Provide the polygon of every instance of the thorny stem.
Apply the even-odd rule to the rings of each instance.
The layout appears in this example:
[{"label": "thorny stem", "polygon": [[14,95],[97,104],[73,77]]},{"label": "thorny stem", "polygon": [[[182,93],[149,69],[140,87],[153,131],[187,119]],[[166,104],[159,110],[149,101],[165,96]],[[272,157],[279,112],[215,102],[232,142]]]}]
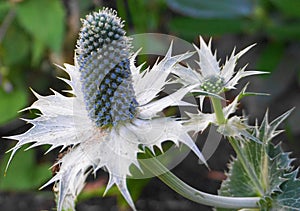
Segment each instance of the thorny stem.
[{"label": "thorny stem", "polygon": [[216,207],[233,209],[248,208],[258,208],[258,203],[260,199],[259,197],[228,197],[215,195],[207,193],[197,190],[190,186],[185,183],[177,177],[172,173],[156,159],[154,158],[148,150],[146,150],[147,154],[153,158],[151,159],[146,159],[146,161],[142,159],[139,160],[141,164],[149,170],[168,186],[179,194],[192,201],[205,205]]}]

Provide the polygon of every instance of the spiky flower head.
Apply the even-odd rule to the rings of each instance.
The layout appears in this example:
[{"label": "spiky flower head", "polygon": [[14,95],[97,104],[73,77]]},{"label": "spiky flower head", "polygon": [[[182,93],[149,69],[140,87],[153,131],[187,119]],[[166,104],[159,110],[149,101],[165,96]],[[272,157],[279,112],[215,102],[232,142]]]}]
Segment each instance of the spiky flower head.
[{"label": "spiky flower head", "polygon": [[123,28],[123,23],[116,15],[115,11],[108,9],[104,9],[88,15],[83,22],[78,41],[75,56],[75,66],[66,64],[64,69],[70,76],[70,80],[62,79],[72,87],[69,92],[73,95],[68,97],[54,91],[54,95],[42,96],[34,93],[38,99],[28,109],[37,109],[41,111],[41,115],[33,120],[26,120],[33,125],[26,133],[8,137],[19,141],[12,149],[10,161],[18,149],[27,144],[31,144],[30,148],[42,145],[50,145],[48,152],[57,147],[64,149],[69,148],[68,152],[55,164],[60,166],[59,170],[55,175],[45,186],[55,182],[57,194],[57,210],[74,210],[76,198],[84,186],[85,180],[90,173],[94,173],[101,168],[106,169],[109,174],[109,180],[106,191],[116,185],[130,206],[136,210],[126,184],[126,178],[130,174],[129,167],[133,164],[139,168],[137,154],[144,146],[154,151],[154,146],[161,148],[162,142],[169,140],[177,144],[181,142],[187,145],[205,164],[205,159],[183,126],[181,120],[177,118],[167,117],[159,115],[162,110],[170,106],[176,106],[187,105],[181,100],[194,86],[186,86],[174,91],[168,95],[156,98],[169,82],[169,76],[174,66],[192,55],[188,53],[171,57],[172,45],[165,57],[151,68],[141,71],[142,66],[136,67],[134,62],[137,54],[131,55],[130,39],[126,37]]},{"label": "spiky flower head", "polygon": [[79,38],[77,42],[76,57],[81,75],[82,89],[88,112],[91,119],[100,127],[105,127],[115,125],[120,121],[124,121],[132,119],[136,112],[137,103],[135,98],[135,94],[132,85],[131,73],[129,63],[129,59],[132,47],[131,40],[125,36],[126,33],[123,28],[123,23],[114,10],[106,8],[100,12],[95,12],[91,14],[87,15],[86,19],[81,20],[83,25],[79,34]]},{"label": "spiky flower head", "polygon": [[[220,66],[217,57],[216,53],[213,53],[211,49],[211,39],[207,45],[200,35],[200,49],[195,44],[194,46],[199,57],[199,62],[197,60],[198,68],[193,69],[190,67],[183,67],[178,66],[174,69],[173,73],[178,76],[180,82],[186,85],[189,84],[198,84],[198,87],[193,90],[193,92],[202,93],[208,95],[215,96],[225,91],[229,90],[234,89],[240,79],[248,76],[267,73],[268,72],[256,71],[245,71],[246,67],[245,66],[237,71],[235,71],[235,67],[239,58],[243,55],[255,45],[251,45],[236,54],[234,49],[230,57],[226,60],[225,64]],[[204,95],[200,95],[200,106],[202,107]]]}]

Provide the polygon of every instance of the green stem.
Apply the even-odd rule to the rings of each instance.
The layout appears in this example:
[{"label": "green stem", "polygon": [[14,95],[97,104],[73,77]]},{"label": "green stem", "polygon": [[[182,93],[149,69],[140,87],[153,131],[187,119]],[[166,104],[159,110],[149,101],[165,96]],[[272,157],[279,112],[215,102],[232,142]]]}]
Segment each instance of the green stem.
[{"label": "green stem", "polygon": [[251,166],[247,165],[247,160],[242,152],[238,143],[237,140],[233,139],[232,137],[228,137],[228,139],[233,148],[237,155],[237,156],[245,170],[249,176],[255,186],[259,192],[259,193],[262,197],[264,194],[264,190],[259,179],[258,179],[256,174]]},{"label": "green stem", "polygon": [[[155,175],[168,186],[179,194],[192,201],[205,205],[216,207],[232,209],[251,208],[257,208],[259,204],[257,204],[260,199],[259,197],[229,197],[214,195],[199,191],[188,185],[181,180],[172,173],[155,158],[151,154],[152,158],[150,159],[139,159],[140,163]],[[150,155],[149,151],[147,154]]]},{"label": "green stem", "polygon": [[224,124],[226,123],[226,119],[225,119],[222,107],[221,100],[217,98],[213,97],[210,97],[214,110],[216,116],[217,122],[219,125]]},{"label": "green stem", "polygon": [[[257,189],[260,195],[263,195],[264,192],[261,183],[257,177],[256,174],[251,166],[247,165],[247,160],[242,152],[241,153],[240,147],[236,140],[230,137],[228,137],[229,141],[236,153],[238,158],[241,162],[245,170],[251,179],[253,183]],[[210,97],[214,110],[216,116],[217,122],[219,125],[227,123],[223,112],[221,101],[220,99],[212,97]]]}]

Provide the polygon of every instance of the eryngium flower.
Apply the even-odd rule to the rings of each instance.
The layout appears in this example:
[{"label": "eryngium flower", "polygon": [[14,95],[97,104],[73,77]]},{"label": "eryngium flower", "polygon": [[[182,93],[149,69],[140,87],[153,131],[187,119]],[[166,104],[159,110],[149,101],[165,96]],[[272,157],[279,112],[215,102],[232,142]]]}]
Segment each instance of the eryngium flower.
[{"label": "eryngium flower", "polygon": [[131,55],[131,46],[130,39],[126,37],[121,20],[116,16],[117,12],[107,9],[87,15],[83,23],[78,42],[75,57],[75,65],[65,64],[64,70],[70,75],[70,79],[62,79],[73,88],[69,92],[74,96],[68,97],[54,91],[54,95],[42,96],[34,93],[37,99],[28,109],[37,109],[41,111],[41,115],[37,118],[27,121],[34,126],[23,134],[9,137],[19,141],[12,149],[11,159],[18,149],[28,143],[32,144],[29,148],[44,145],[51,145],[49,151],[58,147],[64,149],[69,148],[67,152],[58,162],[60,169],[55,175],[45,186],[54,183],[58,193],[57,200],[57,210],[75,209],[75,201],[77,196],[83,188],[87,176],[101,168],[105,168],[109,174],[108,190],[115,184],[129,204],[134,209],[134,204],[128,191],[125,178],[130,174],[129,168],[132,163],[139,167],[137,155],[141,147],[148,147],[153,150],[154,145],[160,147],[163,141],[170,140],[177,144],[184,143],[204,162],[202,155],[178,119],[158,115],[162,110],[170,106],[186,104],[180,100],[194,87],[186,86],[181,88],[162,98],[156,98],[168,82],[168,77],[174,65],[192,55],[186,54],[171,56],[171,47],[162,61],[156,63],[152,68],[141,71],[141,66],[136,67],[134,63],[136,55]]},{"label": "eryngium flower", "polygon": [[[267,73],[268,72],[256,71],[245,71],[246,66],[245,66],[237,71],[235,71],[235,67],[238,59],[246,53],[250,49],[255,45],[248,46],[244,49],[236,54],[234,49],[230,57],[226,60],[225,64],[220,66],[218,61],[216,57],[216,53],[213,54],[211,48],[211,39],[207,45],[204,41],[200,35],[200,49],[195,44],[194,46],[199,57],[199,61],[197,63],[200,68],[195,70],[190,67],[185,68],[179,65],[174,68],[173,73],[179,77],[179,81],[185,85],[190,84],[197,84],[198,86],[192,92],[204,93],[212,96],[216,96],[221,93],[228,90],[234,89],[240,79],[248,76]],[[201,109],[203,103],[204,95],[200,95],[200,103]]]}]

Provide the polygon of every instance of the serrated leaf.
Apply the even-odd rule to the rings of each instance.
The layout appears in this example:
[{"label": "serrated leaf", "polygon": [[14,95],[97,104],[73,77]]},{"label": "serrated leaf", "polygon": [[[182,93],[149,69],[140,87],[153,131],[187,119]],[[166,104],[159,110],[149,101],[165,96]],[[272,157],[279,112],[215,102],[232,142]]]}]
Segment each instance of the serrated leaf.
[{"label": "serrated leaf", "polygon": [[231,162],[229,169],[230,168],[229,172],[227,175],[229,179],[225,180],[222,184],[219,194],[221,195],[228,196],[243,196],[247,197],[256,196],[258,195],[257,192],[253,186],[249,176],[244,172],[242,164],[237,160],[236,159]]},{"label": "serrated leaf", "polygon": [[[227,179],[223,181],[221,188],[219,192],[220,195],[229,196],[242,196],[246,197],[257,196],[261,196],[261,188],[255,186],[251,177],[247,174],[241,161],[235,158],[229,165],[229,171],[227,175]],[[252,141],[245,142],[242,148],[242,151],[247,159],[248,168],[250,168],[256,173],[257,179],[261,179],[259,177],[262,173],[261,164],[263,161],[263,155],[262,157],[263,149],[262,151],[263,146],[262,145]]]},{"label": "serrated leaf", "polygon": [[16,10],[17,14],[17,18],[20,24],[36,39],[44,43],[48,47],[54,51],[59,52],[61,48],[63,40],[64,32],[64,10],[60,0],[29,0],[27,1],[23,1],[17,5]]},{"label": "serrated leaf", "polygon": [[286,181],[285,175],[291,168],[290,163],[291,165],[292,159],[289,158],[289,153],[284,153],[280,145],[274,146],[274,145],[270,143],[267,147],[267,152],[266,152],[269,157],[268,162],[268,171],[269,173],[267,183],[268,187],[265,192],[265,195],[270,195],[276,192],[277,191],[281,191],[280,186],[284,181]]},{"label": "serrated leaf", "polygon": [[283,205],[291,204],[299,209],[300,205],[298,200],[300,192],[298,188],[300,188],[300,183],[289,175],[293,168],[291,165],[293,159],[289,158],[289,153],[284,152],[279,144],[274,146],[271,142],[272,139],[281,132],[276,130],[280,123],[287,118],[291,111],[291,109],[270,123],[268,121],[268,113],[266,113],[265,117],[260,127],[257,128],[254,134],[263,144],[251,141],[241,142],[239,146],[243,159],[237,158],[232,161],[229,166],[229,170],[227,179],[223,181],[219,194],[226,196],[231,196],[248,197],[255,196],[262,197],[260,204],[260,210],[268,210],[272,206],[283,208]]},{"label": "serrated leaf", "polygon": [[281,188],[282,192],[275,196],[274,199],[273,208],[277,210],[284,210],[295,211],[300,209],[300,180],[296,178],[296,177],[298,173],[298,169],[287,175],[286,176],[290,179],[284,183],[282,184]]},{"label": "serrated leaf", "polygon": [[280,116],[278,117],[270,123],[269,124],[268,115],[268,111],[267,111],[263,120],[260,127],[256,127],[257,129],[255,133],[257,134],[255,134],[262,142],[267,143],[280,133],[283,131],[281,130],[276,130],[279,125],[287,118],[294,109],[291,109]]}]

